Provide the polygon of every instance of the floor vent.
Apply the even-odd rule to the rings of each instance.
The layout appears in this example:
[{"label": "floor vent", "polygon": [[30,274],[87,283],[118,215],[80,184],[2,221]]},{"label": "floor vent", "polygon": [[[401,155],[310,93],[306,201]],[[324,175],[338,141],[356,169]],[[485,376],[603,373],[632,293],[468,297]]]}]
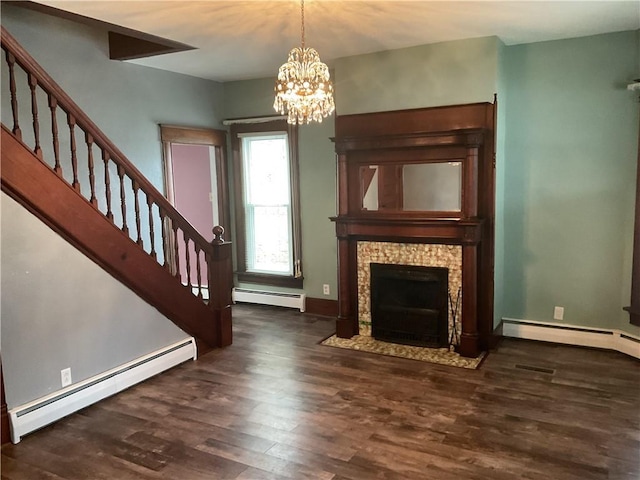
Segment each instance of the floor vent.
[{"label": "floor vent", "polygon": [[552,375],[555,374],[555,370],[542,367],[534,366],[530,365],[516,364],[515,367],[516,368],[524,370],[532,371],[541,373],[550,374]]},{"label": "floor vent", "polygon": [[234,287],[232,297],[234,303],[239,302],[253,303],[260,304],[278,306],[299,309],[301,313],[305,311],[305,304],[306,294],[298,294],[245,289]]}]

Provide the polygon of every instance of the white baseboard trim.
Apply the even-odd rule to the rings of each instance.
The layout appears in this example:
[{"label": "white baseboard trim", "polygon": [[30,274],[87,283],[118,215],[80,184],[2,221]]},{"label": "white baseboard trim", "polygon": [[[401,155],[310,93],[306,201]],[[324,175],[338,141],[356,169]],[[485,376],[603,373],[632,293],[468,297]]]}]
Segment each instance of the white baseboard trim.
[{"label": "white baseboard trim", "polygon": [[574,325],[516,319],[503,317],[501,327],[502,335],[506,337],[518,338],[581,346],[614,350],[631,356],[640,359],[640,338],[620,330],[585,327]]},{"label": "white baseboard trim", "polygon": [[11,440],[14,444],[20,442],[22,436],[56,421],[79,410],[106,398],[188,360],[195,360],[198,353],[194,337],[189,338],[163,348],[146,355],[120,366],[15,408],[8,411],[11,434]]},{"label": "white baseboard trim", "polygon": [[305,312],[306,294],[302,294],[282,292],[277,292],[256,290],[241,288],[233,288],[232,293],[232,303],[243,302],[285,307],[299,309],[300,312]]}]

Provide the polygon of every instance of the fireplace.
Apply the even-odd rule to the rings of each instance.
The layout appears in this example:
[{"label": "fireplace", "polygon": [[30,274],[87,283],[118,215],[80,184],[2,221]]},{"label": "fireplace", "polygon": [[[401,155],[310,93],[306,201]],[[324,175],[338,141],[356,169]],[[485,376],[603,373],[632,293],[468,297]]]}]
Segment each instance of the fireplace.
[{"label": "fireplace", "polygon": [[[473,358],[496,343],[493,328],[494,196],[495,177],[494,164],[495,102],[337,116],[335,121],[338,180],[338,215],[331,218],[335,223],[338,242],[338,315],[335,332],[342,338],[368,334],[375,328],[374,336],[391,336],[395,342],[414,342],[433,345],[447,345],[447,334],[453,332],[453,345],[461,355]],[[411,292],[418,287],[408,279],[393,279],[399,283],[395,299],[385,298],[381,309],[371,289],[376,288],[375,295],[386,295],[369,283],[368,272],[370,264],[449,268],[434,292],[449,288],[455,301],[455,310],[434,300],[432,304],[422,304]],[[372,315],[377,313],[383,316],[382,331]],[[396,315],[398,307],[405,309],[401,315]]]},{"label": "fireplace", "polygon": [[442,267],[378,264],[374,263],[370,265],[371,271],[371,310],[372,336],[376,339],[415,346],[444,347],[448,345],[448,269]]}]

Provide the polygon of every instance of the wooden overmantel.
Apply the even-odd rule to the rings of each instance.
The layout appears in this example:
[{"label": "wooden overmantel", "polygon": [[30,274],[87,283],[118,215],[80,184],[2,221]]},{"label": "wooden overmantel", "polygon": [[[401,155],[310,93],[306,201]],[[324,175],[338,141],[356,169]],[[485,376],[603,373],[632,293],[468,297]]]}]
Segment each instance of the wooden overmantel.
[{"label": "wooden overmantel", "polygon": [[[458,350],[463,356],[474,357],[493,345],[493,290],[495,183],[494,145],[495,103],[479,103],[444,107],[340,116],[336,118],[335,146],[338,162],[338,215],[330,219],[335,222],[338,241],[338,293],[339,313],[337,323],[337,335],[346,339],[359,333],[357,304],[357,242],[362,241],[462,245],[462,329]],[[461,206],[457,211],[409,211],[402,208],[402,180],[397,180],[404,164],[459,162],[461,166]],[[372,179],[362,179],[362,166],[374,165],[379,169],[378,184],[389,193],[376,210],[363,209],[362,184]]]}]

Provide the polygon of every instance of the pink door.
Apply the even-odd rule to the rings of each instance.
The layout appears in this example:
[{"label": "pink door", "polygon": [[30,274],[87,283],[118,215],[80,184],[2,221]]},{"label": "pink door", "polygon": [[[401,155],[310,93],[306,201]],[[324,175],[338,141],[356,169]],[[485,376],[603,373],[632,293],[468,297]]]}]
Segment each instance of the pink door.
[{"label": "pink door", "polygon": [[[171,151],[171,160],[172,194],[174,206],[208,242],[213,239],[212,228],[219,222],[218,213],[215,149],[207,145],[185,144],[172,143],[170,147]],[[188,248],[191,285],[207,286],[206,267],[202,252],[198,255],[191,243]],[[183,237],[178,239],[179,264],[182,279],[187,279],[187,251]],[[198,278],[198,263],[200,267],[200,278]]]}]

